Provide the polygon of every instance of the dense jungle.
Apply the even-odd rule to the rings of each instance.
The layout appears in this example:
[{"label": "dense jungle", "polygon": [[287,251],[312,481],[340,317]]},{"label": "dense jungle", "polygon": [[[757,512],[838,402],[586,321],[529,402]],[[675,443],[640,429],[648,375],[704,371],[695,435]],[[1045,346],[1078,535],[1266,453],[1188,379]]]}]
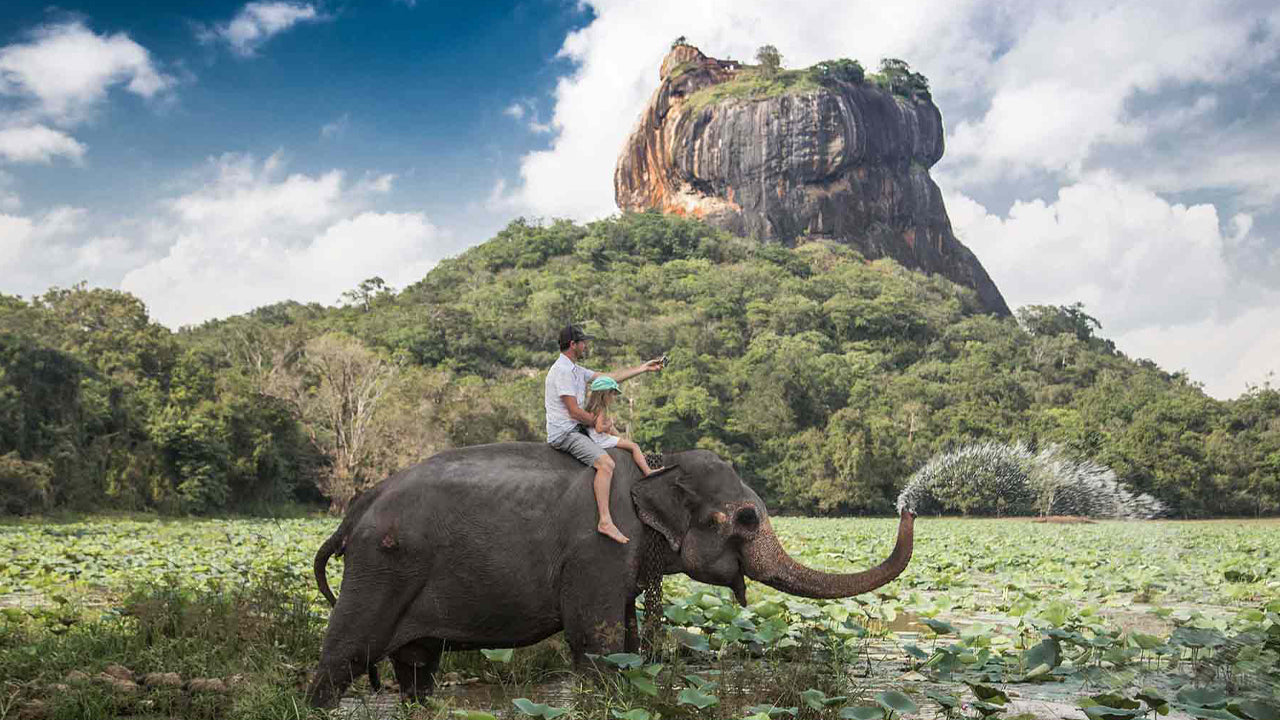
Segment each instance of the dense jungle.
[{"label": "dense jungle", "polygon": [[[626,384],[622,423],[646,451],[709,448],[729,460],[776,512],[835,515],[888,513],[911,473],[937,453],[985,440],[1050,445],[1111,468],[1122,482],[1167,504],[1173,517],[1257,516],[1280,510],[1280,392],[1266,383],[1226,402],[1207,396],[1192,377],[1119,352],[1084,305],[1026,306],[1007,319],[983,314],[971,290],[823,240],[784,246],[741,239],[693,220],[650,213],[630,213],[587,224],[515,220],[492,239],[438,265],[419,282],[400,289],[372,277],[327,306],[286,302],[174,332],[151,320],[141,300],[120,291],[76,285],[28,299],[0,295],[0,512],[11,514],[112,509],[188,514],[268,511],[292,504],[343,506],[394,470],[450,447],[497,441],[542,439],[542,377],[556,356],[555,333],[567,322],[583,323],[597,338],[587,366],[605,370],[668,354],[669,368]],[[973,501],[967,514],[992,514],[997,508]]]}]

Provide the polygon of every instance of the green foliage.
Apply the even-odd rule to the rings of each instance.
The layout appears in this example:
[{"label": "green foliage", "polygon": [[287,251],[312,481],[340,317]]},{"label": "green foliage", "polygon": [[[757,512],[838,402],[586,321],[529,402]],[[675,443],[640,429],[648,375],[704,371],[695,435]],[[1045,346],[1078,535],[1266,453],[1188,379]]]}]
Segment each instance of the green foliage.
[{"label": "green foliage", "polygon": [[44,463],[23,461],[15,450],[0,457],[0,510],[8,514],[27,514],[51,508],[53,471]]},{"label": "green foliage", "polygon": [[[656,659],[623,652],[596,658],[607,671],[582,683],[563,683],[570,661],[560,636],[530,648],[446,653],[442,671],[505,685],[452,689],[435,717],[552,716],[571,705],[574,717],[664,718],[892,718],[936,715],[938,708],[1012,718],[1012,700],[1072,701],[1101,718],[1124,709],[1165,714],[1172,708],[1200,718],[1221,709],[1226,720],[1269,720],[1280,703],[1280,602],[1274,594],[1275,570],[1258,560],[1280,553],[1275,521],[1111,523],[1076,525],[945,518],[921,520],[911,565],[896,581],[875,594],[827,601],[790,597],[758,583],[748,584],[749,606],[740,608],[726,590],[672,575],[666,582],[666,635]],[[51,718],[126,715],[235,718],[298,717],[303,673],[316,666],[328,606],[315,592],[309,565],[314,548],[335,528],[332,517],[291,520],[123,520],[105,517],[77,523],[15,522],[0,524],[0,595],[35,599],[34,604],[0,609],[0,674],[10,681],[6,707],[26,711],[32,701],[44,702]],[[773,517],[783,547],[804,564],[840,573],[863,569],[885,557],[893,542],[894,520]],[[136,673],[179,672],[183,681],[212,676],[236,687],[226,694],[145,685],[121,693],[93,677],[115,662]],[[1247,568],[1259,577],[1228,579],[1223,568]],[[421,717],[422,708],[392,708],[389,717]],[[338,588],[343,564],[330,562],[331,585]],[[89,673],[89,681],[69,679],[72,670]]]},{"label": "green foliage", "polygon": [[[1215,401],[1185,377],[1120,354],[1081,305],[1023,307],[1016,320],[979,314],[972,291],[824,240],[791,248],[734,237],[697,221],[650,212],[589,223],[514,221],[489,241],[441,263],[420,281],[395,294],[369,285],[370,299],[335,309],[287,302],[173,333],[149,321],[140,302],[116,290],[56,289],[31,302],[0,296],[0,455],[25,464],[5,512],[95,507],[208,513],[330,497],[336,507],[353,491],[449,446],[542,438],[542,375],[556,357],[555,333],[568,321],[587,322],[598,336],[588,367],[610,369],[666,354],[674,360],[666,370],[628,382],[619,422],[647,452],[706,447],[729,459],[772,509],[831,514],[888,512],[909,477],[935,455],[983,441],[1062,447],[1064,453],[1111,469],[1132,492],[1152,495],[1182,517],[1280,512],[1280,391],[1264,385],[1231,402]],[[335,386],[314,359],[323,337],[334,352],[397,371],[385,386],[358,458],[340,451],[339,425],[324,421],[316,403]],[[968,512],[996,512],[999,504],[973,496]],[[739,74],[743,82],[765,82],[748,68]],[[782,70],[771,84],[800,77]]]},{"label": "green foliage", "polygon": [[823,61],[815,64],[808,69],[810,76],[817,82],[825,85],[837,81],[856,85],[864,83],[866,78],[865,68],[856,60],[845,58],[838,59]]},{"label": "green foliage", "polygon": [[931,96],[927,78],[922,74],[912,71],[907,62],[894,58],[883,58],[880,63],[879,72],[868,77],[872,83],[895,94],[912,100],[919,99],[930,100]]}]

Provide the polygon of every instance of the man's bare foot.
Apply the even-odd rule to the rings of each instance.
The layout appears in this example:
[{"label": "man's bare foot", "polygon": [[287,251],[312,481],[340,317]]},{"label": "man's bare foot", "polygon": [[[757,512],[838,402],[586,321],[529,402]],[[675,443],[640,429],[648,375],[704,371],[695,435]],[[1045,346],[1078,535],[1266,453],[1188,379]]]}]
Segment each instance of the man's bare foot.
[{"label": "man's bare foot", "polygon": [[629,543],[629,538],[622,534],[618,528],[612,522],[602,523],[597,526],[598,532],[608,537],[621,544],[625,544]]}]

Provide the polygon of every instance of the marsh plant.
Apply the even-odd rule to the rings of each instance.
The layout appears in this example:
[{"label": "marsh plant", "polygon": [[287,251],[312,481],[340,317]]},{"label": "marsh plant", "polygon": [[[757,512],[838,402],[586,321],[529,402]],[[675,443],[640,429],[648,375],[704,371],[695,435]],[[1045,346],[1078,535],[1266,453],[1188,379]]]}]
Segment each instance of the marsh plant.
[{"label": "marsh plant", "polygon": [[983,442],[936,455],[913,475],[897,500],[898,511],[909,509],[919,513],[958,511],[964,514],[1025,515],[1070,515],[1112,519],[1151,519],[1168,514],[1165,505],[1147,494],[1135,493],[1125,487],[1110,468],[1093,461],[1072,456],[1062,445],[1051,444],[1034,451],[1024,443]]}]

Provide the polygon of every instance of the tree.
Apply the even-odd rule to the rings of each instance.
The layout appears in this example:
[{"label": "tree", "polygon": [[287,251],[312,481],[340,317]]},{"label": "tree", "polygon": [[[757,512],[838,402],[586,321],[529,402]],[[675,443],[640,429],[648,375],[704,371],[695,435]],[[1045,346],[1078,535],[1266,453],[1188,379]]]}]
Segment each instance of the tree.
[{"label": "tree", "polygon": [[671,49],[674,49],[679,46],[688,44],[687,41],[686,36],[682,35],[676,38],[671,44]]},{"label": "tree", "polygon": [[276,395],[291,404],[315,446],[329,456],[332,463],[320,482],[320,490],[330,499],[332,509],[340,512],[357,493],[382,479],[381,469],[374,467],[374,447],[379,417],[388,390],[401,372],[402,362],[382,356],[366,347],[357,339],[340,333],[329,333],[308,342],[301,358],[290,373],[271,389]]},{"label": "tree", "polygon": [[375,276],[362,281],[355,289],[341,293],[341,299],[350,304],[360,305],[365,312],[369,311],[374,303],[381,298],[394,293],[394,288],[386,284],[381,277]]},{"label": "tree", "polygon": [[757,49],[755,56],[756,61],[760,64],[761,70],[765,76],[770,77],[774,76],[781,69],[782,63],[782,56],[776,47],[772,45],[764,45]]},{"label": "tree", "polygon": [[1094,330],[1102,328],[1100,322],[1095,318],[1085,313],[1083,303],[1078,302],[1068,306],[1031,305],[1020,307],[1016,312],[1018,322],[1028,334],[1038,337],[1059,335],[1064,333],[1069,334],[1082,341],[1086,341],[1094,336]]},{"label": "tree", "polygon": [[856,60],[845,58],[820,62],[811,67],[809,71],[812,78],[820,83],[829,83],[833,81],[839,81],[854,84],[862,84],[865,79],[865,71],[862,65]]}]

